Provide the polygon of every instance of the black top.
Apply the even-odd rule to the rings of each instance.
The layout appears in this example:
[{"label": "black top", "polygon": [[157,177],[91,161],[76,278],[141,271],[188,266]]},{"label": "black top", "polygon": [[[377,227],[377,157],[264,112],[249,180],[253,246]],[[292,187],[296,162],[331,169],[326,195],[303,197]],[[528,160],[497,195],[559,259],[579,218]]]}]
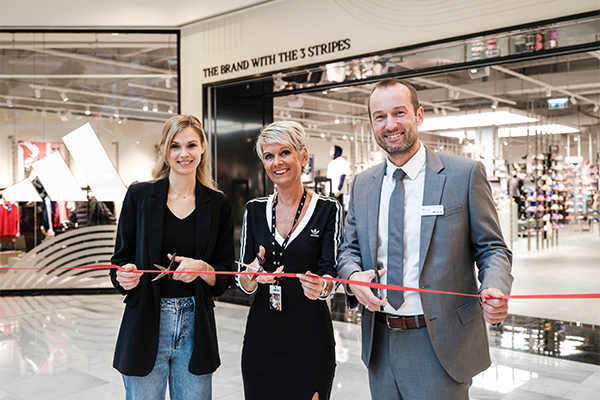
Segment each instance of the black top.
[{"label": "black top", "polygon": [[[162,266],[167,267],[171,263],[166,254],[173,254],[175,253],[179,256],[194,258],[196,238],[195,210],[183,219],[178,219],[167,206],[164,225],[166,235],[163,236],[162,250],[163,248]],[[161,280],[161,298],[171,298],[194,297],[194,284],[174,280],[165,275]]]}]

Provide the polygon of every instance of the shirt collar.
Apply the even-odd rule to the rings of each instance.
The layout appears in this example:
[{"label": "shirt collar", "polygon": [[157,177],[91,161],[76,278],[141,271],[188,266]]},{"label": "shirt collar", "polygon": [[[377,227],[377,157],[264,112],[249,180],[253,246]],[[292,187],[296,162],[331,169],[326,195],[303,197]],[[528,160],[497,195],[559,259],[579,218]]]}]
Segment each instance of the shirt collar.
[{"label": "shirt collar", "polygon": [[[412,180],[416,179],[417,175],[421,170],[426,161],[426,153],[425,148],[422,142],[420,142],[420,147],[417,153],[407,162],[401,167],[407,176]],[[386,158],[386,175],[391,176],[398,167],[391,162],[387,156]]]}]

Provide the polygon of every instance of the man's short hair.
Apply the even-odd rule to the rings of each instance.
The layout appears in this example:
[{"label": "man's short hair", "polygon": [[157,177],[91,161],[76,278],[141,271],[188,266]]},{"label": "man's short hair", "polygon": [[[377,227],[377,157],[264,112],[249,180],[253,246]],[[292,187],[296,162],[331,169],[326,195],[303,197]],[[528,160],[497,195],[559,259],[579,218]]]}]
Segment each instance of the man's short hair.
[{"label": "man's short hair", "polygon": [[409,90],[410,94],[410,99],[414,109],[415,115],[420,107],[420,105],[417,92],[415,88],[409,83],[405,81],[395,78],[388,78],[378,82],[374,87],[369,95],[368,102],[368,106],[369,120],[371,120],[371,116],[370,101],[373,93],[378,89],[382,88],[386,88],[394,86],[398,84],[405,86]]}]

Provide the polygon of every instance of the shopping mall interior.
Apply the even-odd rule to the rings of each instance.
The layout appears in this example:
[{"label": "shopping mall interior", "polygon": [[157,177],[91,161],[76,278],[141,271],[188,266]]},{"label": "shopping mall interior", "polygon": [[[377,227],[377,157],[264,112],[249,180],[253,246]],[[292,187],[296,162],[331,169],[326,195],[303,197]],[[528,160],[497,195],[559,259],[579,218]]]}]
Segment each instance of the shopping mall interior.
[{"label": "shopping mall interior", "polygon": [[[246,202],[275,191],[253,149],[260,128],[274,121],[294,121],[303,125],[309,146],[309,169],[303,176],[304,187],[327,196],[339,196],[347,208],[353,178],[386,158],[373,138],[367,108],[368,96],[379,79],[400,78],[415,86],[425,117],[418,136],[429,150],[476,159],[485,165],[504,239],[513,253],[513,295],[576,295],[572,298],[514,298],[509,301],[509,315],[501,326],[488,326],[492,367],[473,378],[470,399],[597,399],[600,391],[600,299],[581,296],[600,293],[600,226],[598,212],[600,144],[600,15],[597,2],[585,0],[575,6],[552,0],[552,7],[533,1],[490,2],[477,11],[465,0],[427,16],[412,7],[414,39],[392,21],[402,12],[395,4],[387,16],[375,15],[387,5],[377,0],[371,6],[347,0],[297,0],[237,1],[216,5],[209,1],[185,2],[176,14],[155,1],[136,18],[134,8],[144,9],[143,2],[132,2],[131,9],[109,0],[119,13],[90,15],[43,7],[28,19],[24,7],[0,0],[0,363],[0,400],[126,398],[121,375],[111,365],[124,306],[123,296],[114,290],[105,267],[113,254],[117,224],[125,192],[133,182],[148,181],[158,158],[158,143],[164,120],[179,113],[195,114],[202,121],[213,157],[214,180],[232,203],[237,257]],[[334,321],[336,368],[331,399],[370,399],[367,370],[361,360],[361,311],[347,308],[342,285],[327,301]],[[234,286],[214,302],[222,367],[213,376],[213,399],[242,399],[241,351],[251,298]],[[327,174],[336,145],[349,166],[342,190],[333,187],[339,178]],[[316,25],[334,11],[340,13],[328,32],[316,32],[301,20],[313,17],[307,5],[323,8],[312,20]],[[43,11],[57,21],[47,24]],[[281,31],[281,37],[273,37],[271,29]],[[96,265],[96,269],[72,269]]]}]

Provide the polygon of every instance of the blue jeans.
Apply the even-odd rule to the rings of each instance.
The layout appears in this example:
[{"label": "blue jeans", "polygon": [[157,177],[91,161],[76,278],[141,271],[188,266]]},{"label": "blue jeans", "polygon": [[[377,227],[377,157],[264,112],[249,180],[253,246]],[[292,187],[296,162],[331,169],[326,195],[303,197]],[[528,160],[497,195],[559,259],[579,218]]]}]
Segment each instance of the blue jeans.
[{"label": "blue jeans", "polygon": [[191,298],[167,299],[161,299],[160,327],[158,352],[154,367],[148,375],[141,377],[123,375],[127,400],[164,400],[168,380],[170,400],[212,400],[212,374],[196,375],[190,373],[188,368],[194,345],[195,299]]}]

